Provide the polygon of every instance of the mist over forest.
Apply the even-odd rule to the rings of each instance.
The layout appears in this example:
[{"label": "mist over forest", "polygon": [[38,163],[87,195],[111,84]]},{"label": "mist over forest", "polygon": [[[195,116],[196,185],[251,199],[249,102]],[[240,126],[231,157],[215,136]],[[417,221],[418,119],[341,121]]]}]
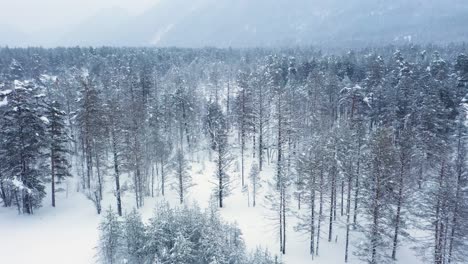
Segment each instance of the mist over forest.
[{"label": "mist over forest", "polygon": [[[81,17],[80,23],[57,23],[57,31],[45,26],[48,19],[59,19],[48,10],[56,0],[45,0],[37,11],[49,15],[36,31],[12,18],[7,25],[0,17],[0,223],[0,259],[2,263],[151,264],[337,264],[341,263],[456,264],[468,263],[468,184],[466,143],[468,110],[468,2],[460,0],[402,1],[234,0],[159,0],[136,13],[125,0],[105,8],[83,1],[81,8],[100,11]],[[8,11],[18,7],[1,3]]]}]

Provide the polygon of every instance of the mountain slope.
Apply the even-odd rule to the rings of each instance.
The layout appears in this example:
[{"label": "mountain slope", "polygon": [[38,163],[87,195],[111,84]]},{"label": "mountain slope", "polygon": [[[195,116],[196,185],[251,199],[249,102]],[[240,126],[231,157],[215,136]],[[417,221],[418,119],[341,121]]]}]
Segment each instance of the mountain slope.
[{"label": "mountain slope", "polygon": [[83,28],[92,27],[99,34],[77,35],[81,38],[68,37],[69,43],[76,43],[83,39],[86,43],[115,45],[138,46],[154,45],[159,46],[176,46],[189,47],[212,46],[224,47],[231,46],[238,47],[318,44],[323,45],[352,45],[377,44],[407,41],[422,42],[439,42],[464,41],[468,40],[468,31],[465,26],[468,22],[468,2],[461,0],[398,0],[394,1],[372,0],[327,1],[315,0],[162,0],[152,8],[138,16],[114,24],[115,19],[102,19],[108,23],[94,23]]},{"label": "mountain slope", "polygon": [[218,0],[200,0],[188,6],[184,0],[172,1],[167,0],[147,12],[141,17],[136,18],[139,22],[144,21],[144,31],[135,37],[135,44],[154,44],[160,46],[266,46],[300,44],[349,44],[386,43],[401,40],[423,42],[431,41],[440,42],[466,40],[468,31],[463,25],[468,24],[468,3],[460,0],[436,1],[411,0],[407,1],[352,0],[344,2],[335,0],[329,1],[307,0]]},{"label": "mountain slope", "polygon": [[59,38],[58,42],[62,45],[67,46],[83,45],[88,46],[115,45],[121,45],[121,40],[117,37],[120,31],[121,26],[128,24],[131,17],[129,15],[125,10],[118,8],[101,9],[100,11],[84,21],[67,33]]}]

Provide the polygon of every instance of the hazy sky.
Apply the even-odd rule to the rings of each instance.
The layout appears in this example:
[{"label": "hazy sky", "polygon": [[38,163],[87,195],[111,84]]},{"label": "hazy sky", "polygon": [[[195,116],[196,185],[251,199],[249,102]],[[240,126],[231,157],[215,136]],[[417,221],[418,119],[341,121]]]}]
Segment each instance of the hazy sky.
[{"label": "hazy sky", "polygon": [[26,33],[36,32],[44,30],[49,31],[53,29],[64,29],[71,25],[76,24],[85,19],[91,16],[100,10],[106,8],[118,7],[126,10],[131,14],[135,14],[141,12],[158,2],[158,0],[0,0],[0,26],[9,25],[16,27]]}]

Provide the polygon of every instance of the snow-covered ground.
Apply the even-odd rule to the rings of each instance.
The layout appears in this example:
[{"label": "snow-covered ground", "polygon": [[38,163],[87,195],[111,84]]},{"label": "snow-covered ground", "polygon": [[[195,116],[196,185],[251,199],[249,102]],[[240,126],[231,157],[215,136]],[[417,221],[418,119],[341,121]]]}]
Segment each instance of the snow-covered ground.
[{"label": "snow-covered ground", "polygon": [[[69,183],[68,194],[64,191],[58,195],[56,208],[50,207],[48,195],[44,202],[44,206],[36,211],[34,215],[18,215],[14,208],[0,208],[0,262],[8,264],[43,264],[82,264],[95,263],[96,245],[99,234],[97,228],[101,218],[96,212],[93,205],[82,193],[76,192],[74,184]],[[274,216],[263,196],[269,185],[263,184],[262,192],[257,196],[257,207],[248,206],[247,195],[242,192],[238,167],[234,162],[232,175],[233,187],[232,195],[225,200],[225,208],[221,209],[221,214],[226,221],[237,222],[243,233],[247,247],[253,250],[258,246],[267,247],[273,253],[279,252],[279,245]],[[323,222],[323,231],[320,243],[320,256],[316,257],[313,262],[308,252],[309,244],[307,234],[295,232],[296,218],[291,215],[288,219],[287,246],[287,254],[283,259],[286,263],[293,264],[313,263],[322,264],[333,264],[344,263],[344,247],[345,231],[343,222],[339,218],[336,227],[337,242],[327,242],[327,221]],[[203,208],[208,206],[213,187],[213,163],[206,160],[201,162],[192,162],[192,173],[195,186],[190,190],[187,203],[195,202]],[[179,203],[175,191],[168,189],[166,197],[145,198],[145,206],[140,211],[144,219],[150,218],[157,203],[165,200],[175,206]],[[113,182],[110,174],[106,178],[107,184],[103,202],[103,211],[111,206],[115,208],[115,199],[112,193]],[[401,264],[417,264],[422,263],[409,248],[403,246],[398,253]],[[133,192],[125,192],[123,199],[124,211],[129,211],[135,206]],[[264,180],[274,176],[273,165],[269,165],[260,175]],[[360,241],[352,231],[351,236],[351,250]],[[245,172],[246,180],[250,169],[250,160],[247,159]],[[297,202],[292,199],[290,206],[294,213],[297,209]],[[349,263],[361,263],[356,257],[352,255]]]}]

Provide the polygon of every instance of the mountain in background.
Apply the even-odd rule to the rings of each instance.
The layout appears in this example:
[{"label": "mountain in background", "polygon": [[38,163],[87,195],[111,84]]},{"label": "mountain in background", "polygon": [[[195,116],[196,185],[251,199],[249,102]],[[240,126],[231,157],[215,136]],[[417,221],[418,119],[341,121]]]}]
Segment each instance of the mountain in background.
[{"label": "mountain in background", "polygon": [[152,8],[137,16],[129,16],[125,11],[117,9],[104,10],[76,27],[63,36],[51,40],[46,46],[102,45],[125,46],[164,46],[197,47],[209,46],[222,47],[286,46],[296,45],[345,46],[355,46],[413,42],[420,43],[430,42],[441,43],[468,41],[468,0],[395,0],[391,1],[381,0],[283,0],[161,0]]},{"label": "mountain in background", "polygon": [[69,32],[48,44],[53,46],[53,42],[57,42],[61,45],[66,46],[103,46],[101,45],[119,46],[122,42],[119,36],[121,27],[128,24],[131,17],[125,10],[118,8],[111,8],[107,9],[104,9],[95,14],[80,24],[76,26]]}]

